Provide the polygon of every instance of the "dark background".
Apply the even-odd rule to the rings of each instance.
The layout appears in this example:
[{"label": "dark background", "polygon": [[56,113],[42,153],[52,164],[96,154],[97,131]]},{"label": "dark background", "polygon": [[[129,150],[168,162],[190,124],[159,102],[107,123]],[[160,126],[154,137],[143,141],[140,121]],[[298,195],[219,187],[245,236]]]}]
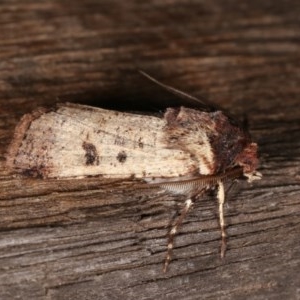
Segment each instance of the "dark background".
[{"label": "dark background", "polygon": [[[299,219],[300,103],[300,2],[295,0],[282,1],[240,1],[236,0],[190,1],[179,0],[151,1],[62,1],[1,0],[0,5],[0,264],[0,299],[178,299],[300,299],[299,269],[300,265]],[[173,103],[176,99],[141,76],[137,70],[143,70],[163,82],[200,97],[204,97],[236,115],[247,118],[251,134],[259,146],[263,179],[252,184],[241,184],[239,193],[230,199],[225,208],[226,221],[228,226],[228,252],[223,262],[219,257],[220,236],[217,215],[217,204],[214,198],[206,198],[197,204],[184,223],[178,236],[173,260],[166,275],[161,272],[167,242],[166,238],[171,219],[185,199],[157,191],[137,191],[132,183],[105,181],[94,178],[75,180],[44,180],[21,178],[10,174],[4,167],[4,155],[19,118],[39,106],[51,107],[56,103],[65,101],[122,109],[159,109]]]}]

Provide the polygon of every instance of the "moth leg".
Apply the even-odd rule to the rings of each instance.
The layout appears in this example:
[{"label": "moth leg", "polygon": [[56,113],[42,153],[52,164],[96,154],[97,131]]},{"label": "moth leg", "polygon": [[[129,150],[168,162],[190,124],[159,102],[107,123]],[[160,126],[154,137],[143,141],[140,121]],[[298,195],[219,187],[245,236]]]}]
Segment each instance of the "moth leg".
[{"label": "moth leg", "polygon": [[180,216],[179,217],[173,226],[169,233],[167,251],[163,269],[163,272],[166,273],[167,269],[172,257],[172,252],[174,245],[174,238],[178,231],[178,229],[182,223],[194,203],[194,200],[200,196],[201,195],[202,195],[205,190],[206,189],[202,189],[196,193],[185,201],[185,205],[181,212]]},{"label": "moth leg", "polygon": [[178,228],[182,223],[193,204],[193,200],[190,198],[185,201],[185,205],[179,217],[173,226],[169,233],[168,244],[167,248],[167,252],[164,264],[163,271],[165,273],[166,273],[168,266],[171,260],[172,252],[174,244],[174,238],[177,232],[178,232]]},{"label": "moth leg", "polygon": [[218,184],[218,192],[217,194],[219,206],[219,220],[220,224],[222,241],[221,244],[221,251],[220,253],[222,259],[225,255],[226,247],[226,235],[225,226],[224,215],[224,211],[225,193],[224,185],[222,181],[219,181]]},{"label": "moth leg", "polygon": [[234,192],[234,190],[236,187],[236,185],[238,181],[236,178],[235,181],[234,179],[226,190],[225,193],[225,198],[228,199],[228,197],[233,190]]}]

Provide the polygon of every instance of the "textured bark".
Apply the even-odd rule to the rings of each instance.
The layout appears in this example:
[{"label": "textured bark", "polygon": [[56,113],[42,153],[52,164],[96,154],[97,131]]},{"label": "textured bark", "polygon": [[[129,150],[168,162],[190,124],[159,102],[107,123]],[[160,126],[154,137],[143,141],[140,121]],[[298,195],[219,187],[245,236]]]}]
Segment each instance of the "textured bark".
[{"label": "textured bark", "polygon": [[[300,8],[297,0],[277,1],[144,1],[72,1],[35,1],[7,0],[0,3],[1,20],[0,25],[0,159],[0,299],[176,299],[296,299],[300,297],[300,244],[299,239],[300,191],[300,119],[299,101],[300,43],[299,18]],[[138,110],[142,108],[154,110],[181,102],[141,77],[137,69],[144,70],[165,83],[198,96],[203,96],[239,116],[246,115],[253,138],[259,144],[262,180],[251,185],[241,182],[239,191],[232,193],[225,209],[228,238],[228,250],[223,260],[219,259],[220,236],[217,214],[218,209],[214,196],[208,196],[199,201],[186,219],[175,242],[174,258],[167,274],[162,274],[162,265],[165,255],[168,231],[185,197],[175,197],[160,190],[137,189],[135,182],[90,178],[75,180],[46,180],[25,178],[8,173],[4,166],[4,155],[17,123],[23,114],[28,113],[40,106],[48,108],[59,102],[70,102],[121,109]]]}]

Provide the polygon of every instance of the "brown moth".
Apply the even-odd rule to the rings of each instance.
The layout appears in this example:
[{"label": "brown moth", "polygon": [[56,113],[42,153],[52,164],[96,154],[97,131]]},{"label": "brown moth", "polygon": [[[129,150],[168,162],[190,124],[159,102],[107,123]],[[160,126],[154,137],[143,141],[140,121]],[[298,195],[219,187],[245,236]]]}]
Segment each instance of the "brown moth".
[{"label": "brown moth", "polygon": [[6,164],[8,169],[29,176],[47,178],[76,178],[100,175],[105,178],[115,178],[128,179],[133,177],[147,182],[149,187],[158,186],[171,192],[186,195],[187,199],[181,214],[169,233],[169,239],[164,268],[165,272],[171,259],[174,236],[195,200],[208,190],[217,188],[217,196],[219,203],[219,217],[222,237],[221,258],[225,255],[226,239],[223,205],[225,200],[224,181],[243,178],[251,181],[262,177],[256,170],[258,164],[257,151],[257,144],[252,142],[249,133],[224,112],[216,109],[197,99],[173,88],[160,83],[148,75],[143,73],[148,78],[168,90],[184,98],[197,102],[197,109],[185,107],[170,107],[161,115],[150,115],[115,111],[70,103],[60,104],[53,110],[39,109],[23,116],[16,128],[13,139],[7,151]]}]

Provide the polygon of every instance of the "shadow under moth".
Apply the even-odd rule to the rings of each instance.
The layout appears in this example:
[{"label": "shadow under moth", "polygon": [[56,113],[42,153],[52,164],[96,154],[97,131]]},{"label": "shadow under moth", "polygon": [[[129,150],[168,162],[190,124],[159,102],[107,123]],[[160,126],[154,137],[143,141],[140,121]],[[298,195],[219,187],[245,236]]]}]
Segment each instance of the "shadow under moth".
[{"label": "shadow under moth", "polygon": [[221,257],[225,255],[226,237],[223,207],[225,196],[224,182],[228,180],[243,179],[250,181],[261,178],[261,174],[255,170],[258,164],[257,151],[257,144],[252,142],[249,132],[230,116],[203,101],[163,84],[143,72],[143,75],[167,90],[184,99],[195,102],[195,108],[182,107],[170,107],[160,114],[130,113],[104,109],[69,103],[59,104],[53,110],[38,109],[30,114],[24,115],[15,130],[14,137],[7,151],[6,164],[9,170],[29,176],[47,178],[80,178],[88,176],[100,176],[105,178],[136,179],[146,182],[149,187],[157,186],[170,192],[185,195],[186,200],[180,215],[171,228],[163,270],[167,270],[171,257],[175,237],[179,227],[195,201],[204,193],[216,188],[219,205],[219,219],[222,239],[221,248]]}]

